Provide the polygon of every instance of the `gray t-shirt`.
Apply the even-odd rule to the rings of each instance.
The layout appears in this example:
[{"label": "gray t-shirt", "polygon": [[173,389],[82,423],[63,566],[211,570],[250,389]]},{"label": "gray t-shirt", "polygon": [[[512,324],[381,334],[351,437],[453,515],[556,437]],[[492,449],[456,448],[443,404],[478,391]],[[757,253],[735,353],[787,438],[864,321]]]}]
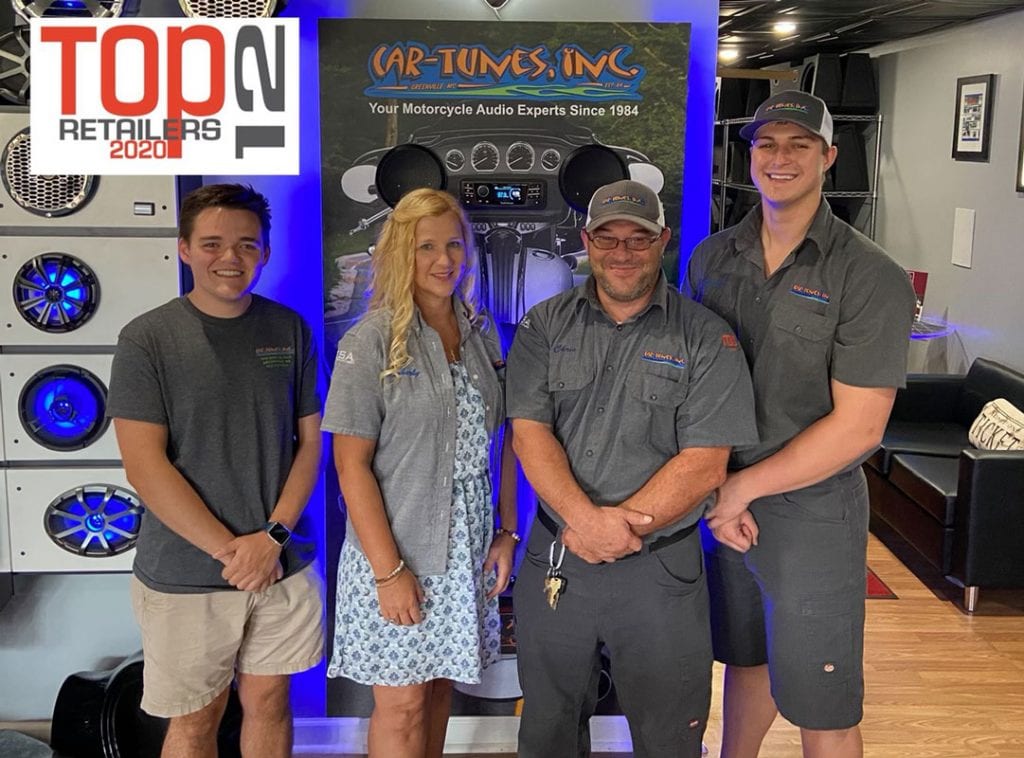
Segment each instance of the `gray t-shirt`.
[{"label": "gray t-shirt", "polygon": [[750,366],[756,401],[760,445],[734,452],[733,467],[748,466],[776,452],[794,436],[832,410],[831,379],[857,387],[899,387],[904,386],[909,336],[916,300],[907,275],[877,244],[834,216],[827,202],[822,201],[802,244],[767,279],[764,274],[761,238],[762,211],[758,205],[739,224],[707,238],[695,250],[689,264],[684,289],[696,300],[724,318],[736,332]]},{"label": "gray t-shirt", "polygon": [[[107,416],[162,424],[168,427],[168,457],[213,513],[235,536],[262,530],[277,501],[294,461],[299,418],[321,411],[317,385],[317,357],[309,326],[291,309],[256,295],[249,309],[241,317],[224,319],[207,316],[183,296],[136,318],[122,329],[112,369]],[[203,592],[233,588],[221,576],[223,565],[171,530],[149,511],[143,515],[133,572],[146,585],[162,592]],[[305,514],[295,528],[295,537],[281,556],[286,577],[313,561],[310,522]]]},{"label": "gray t-shirt", "polygon": [[[508,357],[507,396],[508,416],[547,423],[565,450],[576,481],[595,504],[615,506],[635,493],[669,460],[685,448],[751,445],[757,441],[750,379],[743,356],[730,329],[718,316],[668,288],[662,275],[647,309],[623,324],[616,324],[601,309],[592,276],[585,284],[551,298],[532,308],[520,323]],[[704,514],[700,506],[679,521],[646,538],[650,541],[692,524]]]}]

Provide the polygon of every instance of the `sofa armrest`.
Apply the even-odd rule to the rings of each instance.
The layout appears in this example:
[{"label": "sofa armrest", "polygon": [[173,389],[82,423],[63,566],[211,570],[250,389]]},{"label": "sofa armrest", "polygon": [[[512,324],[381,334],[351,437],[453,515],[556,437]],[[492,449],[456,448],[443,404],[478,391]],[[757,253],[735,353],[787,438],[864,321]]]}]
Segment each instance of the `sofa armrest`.
[{"label": "sofa armrest", "polygon": [[952,575],[967,586],[1004,587],[1024,587],[1024,451],[990,451],[970,448],[962,451],[960,458],[958,488],[954,516]]},{"label": "sofa armrest", "polygon": [[898,389],[890,419],[895,420],[937,422],[955,422],[959,398],[966,377],[962,375],[908,374],[906,387]]}]

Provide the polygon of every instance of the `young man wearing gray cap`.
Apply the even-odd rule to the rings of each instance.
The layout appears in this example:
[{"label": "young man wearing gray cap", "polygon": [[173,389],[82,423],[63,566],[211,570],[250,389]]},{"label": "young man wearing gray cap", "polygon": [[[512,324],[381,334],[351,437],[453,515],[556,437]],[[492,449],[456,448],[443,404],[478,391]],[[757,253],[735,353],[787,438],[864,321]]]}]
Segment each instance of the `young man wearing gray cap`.
[{"label": "young man wearing gray cap", "polygon": [[834,216],[822,193],[824,174],[836,159],[831,116],[823,101],[805,92],[785,91],[764,101],[740,134],[751,142],[751,174],[761,201],[738,225],[713,235],[697,247],[689,263],[685,286],[694,298],[723,317],[736,332],[750,367],[754,385],[760,443],[732,454],[729,475],[706,522],[717,539],[706,538],[715,656],[726,663],[722,758],[754,758],[777,712],[800,728],[805,758],[845,758],[864,754],[859,728],[863,699],[862,667],[868,498],[860,463],[879,444],[897,389],[905,382],[906,356],[915,300],[907,275],[879,246]]},{"label": "young man wearing gray cap", "polygon": [[707,593],[696,526],[708,495],[723,481],[730,447],[755,442],[751,386],[746,366],[733,334],[719,317],[682,296],[667,283],[660,264],[670,235],[659,198],[648,186],[624,180],[596,190],[582,237],[593,273],[584,284],[533,307],[520,322],[507,364],[507,402],[517,455],[540,501],[515,589],[519,672],[524,698],[518,753],[522,758],[589,755],[589,719],[594,710],[602,646],[609,652],[618,700],[629,722],[635,754],[647,758],[699,756],[710,703],[711,651]]}]

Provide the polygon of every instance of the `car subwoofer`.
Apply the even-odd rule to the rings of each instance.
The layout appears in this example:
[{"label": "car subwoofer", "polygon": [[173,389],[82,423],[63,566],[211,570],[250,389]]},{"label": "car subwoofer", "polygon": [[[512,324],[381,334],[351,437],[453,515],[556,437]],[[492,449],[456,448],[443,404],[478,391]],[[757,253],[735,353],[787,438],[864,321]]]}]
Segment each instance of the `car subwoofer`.
[{"label": "car subwoofer", "polygon": [[282,10],[285,4],[285,0],[179,0],[180,7],[187,16],[194,17],[238,17],[242,18],[269,17]]},{"label": "car subwoofer", "polygon": [[139,0],[12,0],[14,10],[24,18],[109,18],[135,14],[138,9]]},{"label": "car subwoofer", "polygon": [[23,128],[4,145],[2,160],[2,176],[4,187],[11,198],[17,205],[30,213],[47,218],[59,217],[74,213],[83,207],[91,199],[95,178],[88,175],[39,175],[31,173],[31,137],[29,128]]},{"label": "car subwoofer", "polygon": [[113,485],[96,483],[78,486],[61,494],[47,506],[44,516],[44,530],[58,547],[79,556],[104,558],[117,555],[133,548],[137,540],[143,509],[138,497],[133,491]]},{"label": "car subwoofer", "polygon": [[93,315],[99,302],[100,290],[96,276],[86,263],[73,256],[61,253],[48,253],[32,258],[21,267],[15,278],[13,290],[14,304],[20,315],[31,325],[40,331],[54,333],[73,331],[81,326]]},{"label": "car subwoofer", "polygon": [[24,106],[28,104],[30,79],[29,70],[29,27],[18,27],[0,36],[0,101],[15,105]]},{"label": "car subwoofer", "polygon": [[586,213],[589,202],[594,192],[600,187],[613,182],[629,178],[629,174],[626,164],[616,151],[606,146],[597,144],[589,144],[578,147],[566,159],[559,174],[559,188],[566,203],[574,210],[581,213]]}]

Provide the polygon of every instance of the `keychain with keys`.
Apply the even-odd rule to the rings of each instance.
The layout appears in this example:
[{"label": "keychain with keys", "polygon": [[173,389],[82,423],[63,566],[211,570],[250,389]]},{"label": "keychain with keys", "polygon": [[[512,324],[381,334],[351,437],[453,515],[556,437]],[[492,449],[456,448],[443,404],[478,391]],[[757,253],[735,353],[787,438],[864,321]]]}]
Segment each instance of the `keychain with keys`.
[{"label": "keychain with keys", "polygon": [[561,543],[561,550],[556,564],[554,556],[555,546],[560,541],[556,540],[551,543],[549,550],[549,567],[544,582],[544,590],[548,603],[552,610],[556,609],[560,596],[565,592],[567,581],[560,572],[565,553],[565,546]]}]

